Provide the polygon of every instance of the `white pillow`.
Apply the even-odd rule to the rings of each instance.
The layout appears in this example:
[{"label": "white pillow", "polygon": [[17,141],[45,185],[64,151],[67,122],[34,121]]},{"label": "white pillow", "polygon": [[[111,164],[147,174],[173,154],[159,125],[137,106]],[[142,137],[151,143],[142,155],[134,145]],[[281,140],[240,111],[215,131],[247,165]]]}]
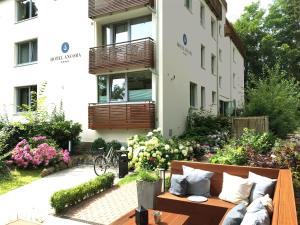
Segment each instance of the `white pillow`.
[{"label": "white pillow", "polygon": [[255,206],[257,203],[257,201],[260,201],[265,208],[267,209],[268,213],[270,213],[270,215],[273,211],[273,202],[271,198],[270,199],[269,194],[267,194],[264,196],[256,199],[247,207],[247,211],[251,211],[254,205]]},{"label": "white pillow", "polygon": [[245,203],[243,204],[248,204],[249,201],[248,198],[250,194],[253,183],[251,180],[242,178],[237,176],[234,176],[224,172],[223,175],[223,181],[222,190],[219,196],[220,199],[236,204]]}]

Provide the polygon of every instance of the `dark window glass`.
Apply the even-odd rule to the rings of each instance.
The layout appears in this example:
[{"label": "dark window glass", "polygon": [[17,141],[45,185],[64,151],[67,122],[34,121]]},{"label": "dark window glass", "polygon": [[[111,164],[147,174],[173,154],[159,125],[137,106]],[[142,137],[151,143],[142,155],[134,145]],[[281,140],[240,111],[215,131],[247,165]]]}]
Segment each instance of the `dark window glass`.
[{"label": "dark window glass", "polygon": [[25,87],[17,88],[17,110],[18,112],[31,110],[35,111],[36,110],[37,92],[37,86],[28,86],[30,87]]},{"label": "dark window glass", "polygon": [[98,76],[98,103],[107,103],[107,76]]},{"label": "dark window glass", "polygon": [[125,83],[126,85],[125,75],[123,74],[116,74],[118,75],[114,75],[110,76],[110,100],[113,102],[122,101],[126,101],[126,90]]},{"label": "dark window glass", "polygon": [[128,73],[128,101],[134,102],[143,101],[150,101],[152,98],[152,75],[150,71],[140,71],[138,72]]},{"label": "dark window glass", "polygon": [[33,0],[18,0],[17,3],[17,21],[19,21],[32,18],[37,16],[38,14],[38,10],[36,4],[37,3]]},{"label": "dark window glass", "polygon": [[18,48],[18,59],[17,64],[23,64],[25,63],[36,62],[38,59],[37,51],[38,52],[37,48],[38,48],[37,44],[37,40],[33,40],[31,41],[25,42],[17,44]]}]

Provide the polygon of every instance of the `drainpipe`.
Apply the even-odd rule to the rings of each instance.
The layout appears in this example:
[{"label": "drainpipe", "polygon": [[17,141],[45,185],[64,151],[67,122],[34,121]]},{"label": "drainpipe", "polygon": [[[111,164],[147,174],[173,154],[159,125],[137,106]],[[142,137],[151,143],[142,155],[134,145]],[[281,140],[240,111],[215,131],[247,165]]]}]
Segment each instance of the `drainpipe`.
[{"label": "drainpipe", "polygon": [[216,26],[217,34],[217,60],[216,58],[217,62],[217,70],[216,68],[217,72],[217,77],[216,81],[217,85],[216,94],[217,100],[216,98],[217,104],[216,102],[217,108],[217,115],[219,115],[219,56],[220,58],[219,51],[219,35],[220,37],[219,30],[219,20],[217,20],[217,28]]}]

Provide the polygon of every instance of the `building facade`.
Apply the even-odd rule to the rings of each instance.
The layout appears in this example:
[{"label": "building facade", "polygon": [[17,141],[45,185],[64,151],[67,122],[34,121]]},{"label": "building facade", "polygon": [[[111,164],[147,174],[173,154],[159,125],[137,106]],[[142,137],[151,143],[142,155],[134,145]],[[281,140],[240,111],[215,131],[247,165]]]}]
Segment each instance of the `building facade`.
[{"label": "building facade", "polygon": [[165,136],[179,135],[184,131],[186,119],[189,109],[202,109],[217,114],[231,114],[244,103],[244,48],[232,26],[226,19],[227,4],[225,0],[129,0],[125,1],[109,0],[0,0],[0,25],[1,29],[0,56],[0,112],[8,115],[11,120],[21,120],[20,104],[30,104],[33,90],[39,92],[42,85],[46,83],[44,95],[46,99],[45,105],[50,111],[62,103],[67,118],[82,124],[83,128],[82,140],[89,143],[99,136],[109,140],[115,139],[123,141],[133,134],[144,133],[159,126]]}]

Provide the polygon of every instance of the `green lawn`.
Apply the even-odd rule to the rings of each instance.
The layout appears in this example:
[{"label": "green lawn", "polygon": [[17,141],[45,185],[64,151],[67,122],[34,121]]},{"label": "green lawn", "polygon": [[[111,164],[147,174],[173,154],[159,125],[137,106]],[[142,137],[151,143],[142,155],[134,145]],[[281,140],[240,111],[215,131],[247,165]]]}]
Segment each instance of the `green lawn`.
[{"label": "green lawn", "polygon": [[30,170],[28,169],[25,170],[21,169],[15,169],[11,170],[11,177],[6,179],[4,179],[0,178],[0,195],[5,193],[22,186],[27,184],[31,183],[31,182],[41,178],[40,176],[41,170],[39,169]]},{"label": "green lawn", "polygon": [[136,181],[138,177],[138,174],[137,173],[134,173],[130,174],[126,176],[119,181],[117,185],[120,186]]}]

